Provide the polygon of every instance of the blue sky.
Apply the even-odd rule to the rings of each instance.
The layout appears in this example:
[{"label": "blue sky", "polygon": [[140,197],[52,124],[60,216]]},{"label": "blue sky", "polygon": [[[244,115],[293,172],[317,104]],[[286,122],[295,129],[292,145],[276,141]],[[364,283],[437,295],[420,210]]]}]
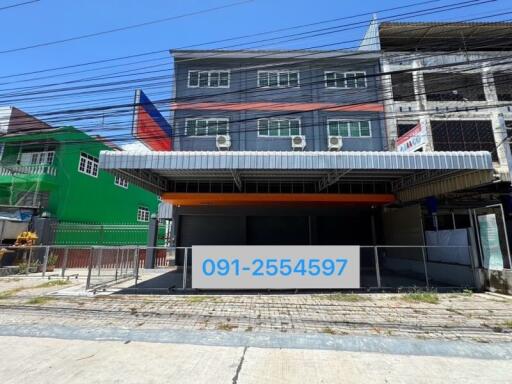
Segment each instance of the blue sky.
[{"label": "blue sky", "polygon": [[[16,52],[0,53],[1,71],[0,76],[5,76],[60,66],[71,65],[158,50],[183,47],[238,36],[257,33],[340,17],[348,17],[362,13],[417,3],[422,1],[376,0],[357,1],[353,0],[255,0],[228,8],[143,27],[75,41]],[[171,17],[234,3],[237,0],[137,0],[42,0],[35,3],[0,11],[0,33],[3,38],[0,51],[8,50],[126,26],[162,18]],[[97,69],[101,65],[79,68],[92,70],[86,73],[63,75],[63,71],[11,78],[0,78],[0,89],[8,89],[74,80],[85,76],[104,75],[122,70],[142,68],[152,65],[156,76],[166,74],[170,67],[170,60],[167,53],[141,57],[137,60],[155,60],[131,66]],[[0,104],[15,104],[33,114],[56,109],[64,109],[68,106],[97,105],[109,102],[95,100],[110,97],[118,101],[131,102],[137,84],[133,84],[133,89],[128,86],[123,90],[101,94],[89,94],[78,97],[74,94],[35,101],[28,97],[14,102],[4,97]],[[329,44],[333,48],[349,48],[357,46],[355,42],[341,43],[361,38],[366,28],[360,26],[327,35],[274,45],[260,43],[261,48],[287,48],[292,49],[316,47]],[[463,20],[485,16],[494,13],[512,11],[510,0],[501,0],[460,10],[418,17],[408,17],[409,20]],[[456,0],[441,0],[406,9],[378,13],[379,18],[389,17],[400,13],[455,3]],[[370,15],[292,31],[262,36],[267,38],[317,28],[340,26],[357,21],[369,21]],[[148,95],[156,99],[170,97],[170,71],[169,76],[169,86],[146,90]],[[240,47],[249,48],[259,44],[247,44],[258,38],[246,38],[236,42],[205,45],[200,48],[221,48],[229,44],[244,43]],[[0,0],[0,7],[21,2],[25,0]],[[56,75],[52,78],[29,80],[44,75]],[[512,19],[512,13],[495,19]],[[101,64],[103,67],[128,61]],[[112,126],[116,123],[117,119],[111,119]]]}]

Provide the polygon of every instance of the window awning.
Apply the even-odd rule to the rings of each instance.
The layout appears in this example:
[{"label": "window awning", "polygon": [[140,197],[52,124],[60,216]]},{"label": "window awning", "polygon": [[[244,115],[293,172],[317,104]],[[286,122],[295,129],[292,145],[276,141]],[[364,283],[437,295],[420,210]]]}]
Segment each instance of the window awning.
[{"label": "window awning", "polygon": [[473,152],[289,152],[211,151],[169,152],[143,152],[103,151],[100,155],[100,168],[122,175],[132,182],[159,193],[168,191],[168,182],[180,180],[241,180],[264,181],[281,179],[318,181],[321,185],[326,185],[344,180],[380,180],[392,184],[392,189],[398,199],[414,200],[422,197],[464,189],[493,182],[493,166],[490,153],[485,151]]}]

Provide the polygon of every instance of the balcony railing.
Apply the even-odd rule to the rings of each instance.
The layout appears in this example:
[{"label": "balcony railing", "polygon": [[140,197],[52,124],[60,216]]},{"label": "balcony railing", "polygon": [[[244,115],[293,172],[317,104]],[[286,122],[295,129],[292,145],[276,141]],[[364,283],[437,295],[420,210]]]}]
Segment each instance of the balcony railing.
[{"label": "balcony railing", "polygon": [[23,175],[46,175],[55,176],[57,172],[56,168],[51,165],[19,165],[0,165],[0,176]]}]

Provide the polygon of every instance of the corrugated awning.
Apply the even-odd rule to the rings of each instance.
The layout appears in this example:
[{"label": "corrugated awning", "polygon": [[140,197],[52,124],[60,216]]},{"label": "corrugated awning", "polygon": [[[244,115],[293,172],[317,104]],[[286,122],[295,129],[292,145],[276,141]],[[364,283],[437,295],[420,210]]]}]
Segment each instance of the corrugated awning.
[{"label": "corrugated awning", "polygon": [[[317,180],[322,186],[342,180],[379,180],[393,184],[393,191],[398,195],[405,190],[415,187],[415,193],[406,195],[408,200],[423,194],[419,185],[428,184],[429,193],[438,193],[471,187],[476,183],[491,182],[493,177],[493,166],[490,152],[415,152],[409,153],[395,152],[266,152],[205,151],[201,152],[143,152],[103,151],[100,155],[100,168],[120,174],[132,181],[152,190],[160,192],[167,191],[167,181],[208,179],[267,180],[285,179],[290,180]],[[458,180],[455,184],[446,183],[446,177]],[[435,184],[442,181],[443,188],[436,189]]]},{"label": "corrugated awning", "polygon": [[100,155],[100,168],[107,169],[142,169],[171,171],[176,170],[307,170],[346,169],[373,170],[488,170],[492,170],[492,161],[490,153],[485,151],[473,152],[328,152],[269,152],[227,151],[137,152],[115,151],[102,151]]}]

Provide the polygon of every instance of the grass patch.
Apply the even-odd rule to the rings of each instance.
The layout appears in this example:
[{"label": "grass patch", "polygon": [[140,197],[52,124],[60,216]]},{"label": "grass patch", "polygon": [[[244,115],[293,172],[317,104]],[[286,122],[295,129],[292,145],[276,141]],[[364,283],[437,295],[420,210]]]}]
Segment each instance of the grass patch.
[{"label": "grass patch", "polygon": [[503,324],[504,327],[508,329],[512,329],[512,320],[508,320],[507,322],[506,320]]},{"label": "grass patch", "polygon": [[366,301],[370,298],[364,295],[351,294],[338,293],[330,295],[322,296],[321,297],[322,299],[327,300],[333,301],[348,302],[355,302]]},{"label": "grass patch", "polygon": [[207,301],[214,301],[217,299],[211,296],[206,296],[200,295],[198,296],[192,296],[186,297],[186,301],[189,303],[201,303]]},{"label": "grass patch", "polygon": [[435,292],[412,292],[414,293],[409,293],[403,296],[402,295],[402,300],[409,302],[418,302],[432,304],[438,304],[439,302],[439,297],[437,293]]},{"label": "grass patch", "polygon": [[23,290],[23,288],[17,288],[9,290],[1,292],[0,293],[0,300],[10,298],[14,296],[19,292]]},{"label": "grass patch", "polygon": [[47,282],[36,286],[35,288],[45,288],[59,286],[63,286],[71,284],[71,282],[67,280],[51,280]]},{"label": "grass patch", "polygon": [[332,328],[328,327],[325,327],[321,329],[321,332],[325,334],[335,335],[336,333]]},{"label": "grass patch", "polygon": [[235,325],[224,323],[222,323],[217,326],[218,331],[219,330],[227,331],[231,331],[236,328],[238,327]]},{"label": "grass patch", "polygon": [[47,296],[39,296],[30,299],[25,303],[32,305],[40,305],[45,304],[55,299],[52,298]]}]

